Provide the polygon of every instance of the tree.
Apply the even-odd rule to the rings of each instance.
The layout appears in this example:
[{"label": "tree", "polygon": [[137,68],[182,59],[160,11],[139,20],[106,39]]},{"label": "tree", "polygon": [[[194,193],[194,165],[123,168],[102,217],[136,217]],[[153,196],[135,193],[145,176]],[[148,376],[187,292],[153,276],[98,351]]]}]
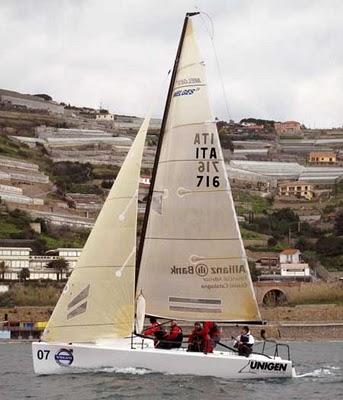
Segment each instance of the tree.
[{"label": "tree", "polygon": [[1,280],[4,280],[5,276],[6,271],[7,273],[8,268],[3,260],[2,262],[1,260],[0,265],[0,274]]},{"label": "tree", "polygon": [[68,261],[63,258],[61,258],[54,260],[50,261],[47,265],[47,268],[50,268],[55,270],[56,272],[57,280],[58,282],[61,278],[62,280],[63,273],[68,271],[69,264]]},{"label": "tree", "polygon": [[268,239],[267,243],[268,247],[273,247],[277,245],[277,240],[273,237],[272,237]]},{"label": "tree", "polygon": [[332,236],[328,236],[326,237],[322,237],[317,240],[316,247],[316,251],[320,254],[324,256],[328,256],[332,257],[336,256],[343,255],[343,238]]},{"label": "tree", "polygon": [[234,150],[234,146],[232,142],[230,137],[227,134],[224,127],[219,130],[219,136],[221,144],[223,149],[229,149],[232,153]]},{"label": "tree", "polygon": [[34,96],[42,98],[47,101],[52,101],[52,97],[46,94],[34,94]]},{"label": "tree", "polygon": [[101,184],[101,187],[105,189],[111,189],[111,188],[113,185],[113,181],[107,180],[103,180]]},{"label": "tree", "polygon": [[295,244],[295,248],[296,248],[302,252],[307,250],[311,250],[311,244],[304,236],[300,236],[296,243]]},{"label": "tree", "polygon": [[26,268],[22,268],[18,274],[18,279],[21,281],[25,281],[30,278],[30,273],[29,269],[25,267]]},{"label": "tree", "polygon": [[335,223],[334,225],[335,231],[338,236],[342,236],[343,234],[343,209],[341,209],[336,215],[335,219]]},{"label": "tree", "polygon": [[41,238],[36,238],[34,242],[31,245],[32,251],[33,249],[34,254],[38,254],[43,255],[47,250],[47,244],[45,239]]}]

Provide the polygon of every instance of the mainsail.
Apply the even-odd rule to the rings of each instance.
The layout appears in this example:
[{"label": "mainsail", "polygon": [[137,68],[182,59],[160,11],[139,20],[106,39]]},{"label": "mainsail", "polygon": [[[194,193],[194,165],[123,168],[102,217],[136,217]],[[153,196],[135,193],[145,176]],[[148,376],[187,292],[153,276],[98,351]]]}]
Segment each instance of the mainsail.
[{"label": "mainsail", "polygon": [[186,320],[245,321],[261,321],[254,293],[245,252],[237,220],[216,126],[210,111],[205,74],[205,65],[199,53],[193,31],[192,21],[186,16],[184,28],[170,90],[170,100],[167,104],[164,118],[165,124],[160,136],[160,142],[151,192],[152,196],[143,233],[144,244],[142,249],[137,291],[145,297],[147,314],[168,318]]},{"label": "mainsail", "polygon": [[126,158],[85,245],[78,263],[67,283],[51,317],[43,336],[43,341],[80,342],[93,342],[99,339],[124,337],[131,334],[133,329],[134,309],[134,294],[138,189],[141,163],[149,118],[146,117]]}]

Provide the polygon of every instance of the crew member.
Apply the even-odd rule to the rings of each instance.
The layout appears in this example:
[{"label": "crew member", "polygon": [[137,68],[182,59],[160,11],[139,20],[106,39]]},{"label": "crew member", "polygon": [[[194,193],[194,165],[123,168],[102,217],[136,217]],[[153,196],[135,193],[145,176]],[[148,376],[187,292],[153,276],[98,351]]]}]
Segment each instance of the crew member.
[{"label": "crew member", "polygon": [[160,323],[158,323],[156,318],[155,317],[151,317],[149,318],[150,324],[150,326],[146,328],[143,332],[143,335],[148,336],[154,336],[155,333],[161,331],[161,327]]},{"label": "crew member", "polygon": [[213,351],[213,347],[211,339],[208,333],[207,329],[204,329],[200,322],[195,322],[193,330],[190,335],[189,338],[188,343],[188,351],[197,352],[204,352],[205,354],[214,352]]},{"label": "crew member", "polygon": [[234,347],[238,349],[238,354],[241,356],[249,357],[249,356],[252,352],[253,345],[255,341],[254,342],[254,338],[250,332],[249,328],[248,326],[244,326],[241,330],[241,334],[236,338],[234,345]]},{"label": "crew member", "polygon": [[171,320],[170,330],[169,334],[165,336],[164,340],[171,342],[170,344],[170,348],[177,348],[181,347],[183,338],[182,328],[173,320],[172,322]]},{"label": "crew member", "polygon": [[209,321],[205,321],[204,324],[204,330],[209,336],[211,340],[213,348],[215,348],[217,344],[220,340],[221,330],[215,322]]},{"label": "crew member", "polygon": [[181,327],[179,327],[175,320],[171,321],[170,330],[169,334],[165,334],[161,339],[157,345],[155,347],[166,349],[177,348],[181,347],[183,338],[183,335]]}]

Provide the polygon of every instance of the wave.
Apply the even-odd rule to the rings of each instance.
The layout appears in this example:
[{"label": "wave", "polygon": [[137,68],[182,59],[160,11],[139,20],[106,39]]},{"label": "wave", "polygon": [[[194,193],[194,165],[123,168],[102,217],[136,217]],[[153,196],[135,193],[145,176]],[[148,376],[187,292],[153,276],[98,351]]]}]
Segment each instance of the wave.
[{"label": "wave", "polygon": [[136,375],[143,375],[150,374],[153,372],[149,370],[144,368],[126,367],[121,368],[113,367],[106,367],[97,370],[94,372],[114,373],[122,373]]},{"label": "wave", "polygon": [[295,378],[314,377],[326,377],[330,375],[336,375],[335,371],[340,370],[340,367],[334,366],[327,366],[320,368],[316,369],[313,371],[302,374],[297,375],[296,373]]}]

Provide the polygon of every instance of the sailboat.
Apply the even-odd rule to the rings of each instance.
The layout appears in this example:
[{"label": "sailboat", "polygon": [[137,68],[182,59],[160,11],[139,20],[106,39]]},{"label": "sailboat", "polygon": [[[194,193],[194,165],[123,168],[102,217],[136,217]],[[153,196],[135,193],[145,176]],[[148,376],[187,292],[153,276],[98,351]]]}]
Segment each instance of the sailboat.
[{"label": "sailboat", "polygon": [[189,321],[210,321],[248,324],[262,322],[254,293],[246,256],[239,228],[216,126],[210,111],[205,74],[205,65],[200,55],[194,33],[192,19],[197,13],[186,13],[170,83],[154,165],[139,249],[136,252],[137,203],[140,169],[149,118],[145,119],[134,141],[85,245],[82,254],[63,291],[40,341],[32,344],[34,371],[38,374],[70,373],[109,368],[121,370],[128,367],[143,368],[154,372],[180,374],[209,375],[230,379],[290,377],[294,374],[291,360],[269,355],[252,353],[249,357],[239,356],[235,351],[216,350],[209,354],[189,352],[184,348],[166,350],[154,348],[153,340],[132,332],[141,333],[145,315],[151,315],[161,318]]}]

